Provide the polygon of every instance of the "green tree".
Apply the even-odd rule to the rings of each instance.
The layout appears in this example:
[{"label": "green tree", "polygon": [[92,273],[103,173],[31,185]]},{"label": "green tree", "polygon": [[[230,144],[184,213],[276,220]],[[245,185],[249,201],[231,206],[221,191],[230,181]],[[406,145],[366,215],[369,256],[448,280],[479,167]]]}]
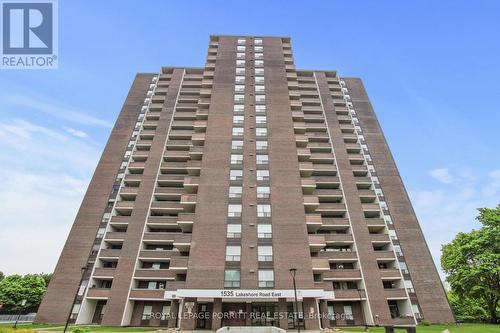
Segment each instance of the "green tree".
[{"label": "green tree", "polygon": [[472,300],[468,298],[458,296],[451,290],[447,292],[448,299],[455,315],[457,319],[468,322],[481,321],[485,321],[489,319],[489,315],[488,313],[486,304],[482,301],[478,302],[476,300]]},{"label": "green tree", "polygon": [[[441,265],[447,277],[446,279],[450,285],[454,297],[460,298],[455,304],[465,306],[470,303],[478,305],[484,304],[490,321],[496,323],[498,319],[500,296],[500,205],[493,209],[480,208],[476,219],[482,224],[482,228],[466,233],[460,233],[448,244],[443,245],[442,250]],[[460,309],[459,312],[468,310]],[[453,296],[451,302],[453,303]]]},{"label": "green tree", "polygon": [[[27,275],[23,276],[19,275],[11,275],[0,281],[0,303],[5,304],[5,312],[12,313],[27,312],[36,311],[47,288],[46,287],[44,279],[39,275]],[[24,299],[26,303],[23,307],[21,304]]]},{"label": "green tree", "polygon": [[44,279],[46,286],[47,288],[48,286],[52,276],[52,273],[40,273],[42,274],[38,274]]}]

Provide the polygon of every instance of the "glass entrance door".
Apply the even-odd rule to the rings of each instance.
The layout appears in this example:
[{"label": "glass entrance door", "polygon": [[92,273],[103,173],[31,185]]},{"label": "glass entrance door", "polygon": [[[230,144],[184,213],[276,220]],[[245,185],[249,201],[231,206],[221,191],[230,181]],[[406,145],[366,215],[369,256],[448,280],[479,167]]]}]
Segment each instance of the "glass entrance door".
[{"label": "glass entrance door", "polygon": [[278,326],[276,311],[278,305],[274,303],[253,303],[251,309],[251,326]]}]

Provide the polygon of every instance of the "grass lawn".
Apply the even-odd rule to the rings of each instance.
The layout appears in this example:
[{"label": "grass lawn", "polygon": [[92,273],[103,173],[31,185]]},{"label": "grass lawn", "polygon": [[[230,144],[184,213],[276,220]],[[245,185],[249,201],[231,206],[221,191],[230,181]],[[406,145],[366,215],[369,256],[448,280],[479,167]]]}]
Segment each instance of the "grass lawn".
[{"label": "grass lawn", "polygon": [[[466,324],[456,325],[452,324],[446,325],[442,325],[420,326],[417,327],[417,333],[440,333],[447,328],[451,333],[500,333],[500,325],[486,324]],[[343,328],[344,331],[349,332],[364,332],[364,328]],[[368,332],[383,333],[385,332],[384,328],[380,327],[370,328]],[[406,330],[396,329],[395,332],[406,332]]]},{"label": "grass lawn", "polygon": [[[118,332],[116,333],[125,332],[153,332],[158,328],[146,327],[124,327],[102,326],[69,326],[67,331],[72,331],[77,328],[89,328],[90,332]],[[34,329],[44,331],[52,331],[56,332],[59,331],[63,331],[64,325],[54,324],[19,324],[16,326],[20,329],[26,329],[30,330]],[[2,327],[11,328],[14,324],[0,324],[0,332]]]}]

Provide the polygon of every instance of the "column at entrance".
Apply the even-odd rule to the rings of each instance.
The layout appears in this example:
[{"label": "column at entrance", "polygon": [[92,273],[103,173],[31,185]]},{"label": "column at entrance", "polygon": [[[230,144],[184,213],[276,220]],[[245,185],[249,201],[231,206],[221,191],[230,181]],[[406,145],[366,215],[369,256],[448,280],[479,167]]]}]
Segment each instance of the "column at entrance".
[{"label": "column at entrance", "polygon": [[181,314],[181,330],[195,330],[196,326],[196,319],[197,303],[195,298],[186,298],[185,300],[184,298],[183,306]]},{"label": "column at entrance", "polygon": [[329,313],[328,312],[328,304],[326,300],[320,300],[319,304],[321,319],[321,325],[323,329],[331,327],[330,326],[330,320],[328,317]]},{"label": "column at entrance", "polygon": [[278,310],[279,318],[278,316],[279,324],[279,328],[286,330],[288,330],[288,319],[287,306],[287,302],[286,298],[279,298],[278,303]]},{"label": "column at entrance", "polygon": [[222,299],[220,298],[216,298],[214,299],[213,308],[213,314],[215,314],[216,315],[212,315],[212,330],[215,331],[220,328],[222,327],[221,324],[221,319],[222,319],[219,314],[222,312]]},{"label": "column at entrance", "polygon": [[171,328],[175,328],[179,319],[178,317],[179,313],[179,300],[172,300],[170,312],[170,316],[168,320],[168,327]]},{"label": "column at entrance", "polygon": [[313,298],[304,298],[303,301],[304,321],[305,329],[308,330],[318,330],[320,329],[319,320],[319,313],[318,315],[316,300]]}]

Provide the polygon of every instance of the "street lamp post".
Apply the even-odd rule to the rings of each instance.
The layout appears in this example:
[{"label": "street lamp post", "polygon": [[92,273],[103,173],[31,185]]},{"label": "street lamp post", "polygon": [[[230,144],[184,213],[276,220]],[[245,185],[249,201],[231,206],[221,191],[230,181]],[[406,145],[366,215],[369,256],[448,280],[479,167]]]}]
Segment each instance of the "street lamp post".
[{"label": "street lamp post", "polygon": [[16,329],[17,329],[17,324],[23,311],[25,305],[27,301],[28,300],[24,299],[21,302],[21,308],[19,313],[14,324],[13,328]]},{"label": "street lamp post", "polygon": [[295,317],[297,317],[297,327],[298,333],[300,333],[300,322],[299,313],[297,296],[296,281],[296,274],[297,270],[296,268],[292,268],[289,270],[293,279],[294,297],[295,308],[294,319],[294,324],[295,322]]},{"label": "street lamp post", "polygon": [[74,305],[78,296],[78,293],[81,285],[84,278],[84,274],[87,268],[87,266],[81,268],[81,278],[79,283],[77,287],[77,290],[74,297],[73,301],[71,305],[67,319],[65,325],[63,332],[64,333],[66,333],[67,328],[69,323]]}]

